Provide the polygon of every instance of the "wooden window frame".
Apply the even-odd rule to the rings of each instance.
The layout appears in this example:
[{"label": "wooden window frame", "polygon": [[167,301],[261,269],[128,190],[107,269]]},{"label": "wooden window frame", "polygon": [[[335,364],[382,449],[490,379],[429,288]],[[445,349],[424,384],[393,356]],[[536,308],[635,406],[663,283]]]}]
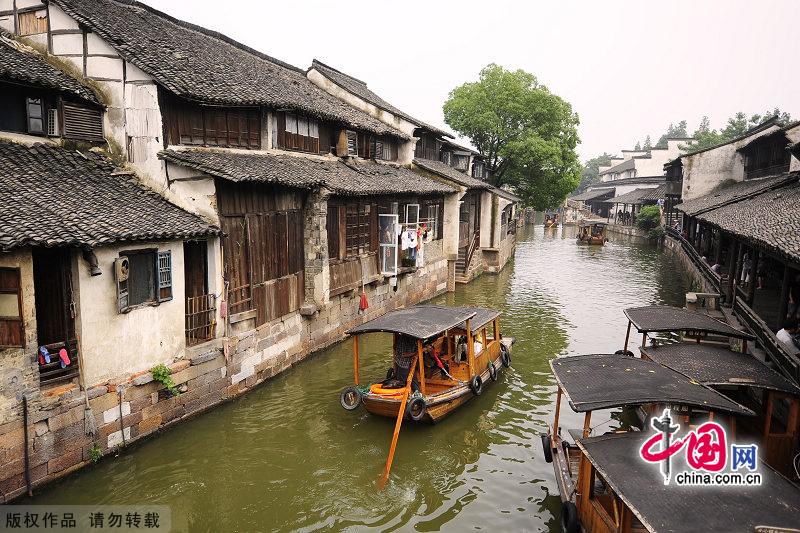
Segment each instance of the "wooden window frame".
[{"label": "wooden window frame", "polygon": [[133,270],[130,260],[131,255],[152,255],[153,259],[151,263],[153,270],[153,285],[150,292],[151,298],[145,301],[136,303],[131,303],[131,295],[130,272],[128,277],[124,282],[127,301],[127,305],[120,305],[119,300],[121,291],[120,287],[122,282],[117,281],[118,289],[118,310],[119,314],[126,314],[133,310],[146,307],[158,306],[163,301],[167,301],[172,299],[171,289],[169,297],[162,300],[159,295],[160,290],[159,261],[160,254],[158,248],[147,248],[143,249],[135,249],[120,251],[119,257],[127,257],[129,260],[129,267]]},{"label": "wooden window frame", "polygon": [[320,153],[320,124],[318,120],[312,117],[298,113],[287,111],[281,111],[274,114],[276,138],[273,142],[277,148],[293,151],[298,151],[310,153]]},{"label": "wooden window frame", "polygon": [[[45,136],[47,131],[47,123],[46,125],[47,115],[45,101],[44,97],[32,97],[28,96],[26,99],[26,114],[27,130],[30,135]],[[33,129],[31,124],[32,120],[39,120],[41,125],[38,130]],[[31,111],[31,107],[38,107],[39,111],[39,117],[32,116]]]},{"label": "wooden window frame", "polygon": [[12,344],[0,341],[0,349],[25,348],[25,329],[22,290],[22,282],[21,269],[18,267],[0,267],[0,271],[11,272],[16,274],[18,288],[14,289],[0,287],[0,294],[17,294],[18,317],[4,316],[0,316],[0,323],[11,324],[18,324],[20,340],[20,344]]}]

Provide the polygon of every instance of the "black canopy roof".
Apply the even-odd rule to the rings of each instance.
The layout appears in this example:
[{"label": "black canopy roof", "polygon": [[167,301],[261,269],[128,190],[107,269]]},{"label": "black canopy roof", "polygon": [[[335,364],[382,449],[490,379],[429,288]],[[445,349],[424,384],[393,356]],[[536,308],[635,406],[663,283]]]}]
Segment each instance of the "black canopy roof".
[{"label": "black canopy roof", "polygon": [[640,333],[655,332],[688,331],[696,331],[723,335],[731,337],[751,340],[755,338],[751,334],[738,330],[723,322],[704,314],[683,308],[667,306],[649,306],[645,307],[631,308],[624,310],[626,316]]},{"label": "black canopy roof", "polygon": [[373,332],[388,332],[408,335],[418,339],[425,340],[437,335],[449,329],[460,325],[476,315],[476,310],[471,308],[455,307],[448,307],[433,305],[417,305],[409,308],[393,311],[348,330],[348,334],[354,335]]},{"label": "black canopy roof", "polygon": [[645,347],[641,349],[642,354],[654,361],[677,371],[706,385],[733,385],[754,387],[774,390],[800,396],[800,388],[751,355],[732,351],[725,348],[701,344],[678,343],[656,347]]},{"label": "black canopy roof", "polygon": [[[458,309],[468,310],[475,312],[475,316],[470,319],[470,327],[472,334],[476,334],[482,327],[490,322],[500,315],[499,311],[493,309],[474,307],[462,307]],[[466,328],[465,323],[460,326]]]},{"label": "black canopy roof", "polygon": [[[789,528],[797,527],[800,515],[800,489],[763,462],[758,463],[758,471],[762,476],[762,484],[757,486],[708,487],[704,486],[676,485],[674,479],[665,486],[659,466],[639,459],[639,450],[645,440],[651,436],[652,432],[632,432],[579,439],[576,443],[614,491],[650,531],[703,531],[754,532],[757,525]],[[673,455],[673,471],[678,472],[686,469],[681,466],[683,454]]]},{"label": "black canopy roof", "polygon": [[710,388],[690,379],[676,371],[651,361],[615,354],[597,354],[555,358],[549,362],[554,375],[574,411],[583,412],[607,408],[654,403],[671,403],[698,407],[710,410],[752,415],[753,412]]}]

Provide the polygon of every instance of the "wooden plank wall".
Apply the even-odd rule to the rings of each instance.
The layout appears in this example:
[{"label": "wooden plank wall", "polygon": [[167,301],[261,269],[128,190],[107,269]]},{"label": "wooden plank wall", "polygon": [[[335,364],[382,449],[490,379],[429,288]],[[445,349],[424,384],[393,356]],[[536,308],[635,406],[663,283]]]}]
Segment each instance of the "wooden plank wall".
[{"label": "wooden plank wall", "polygon": [[299,309],[304,297],[304,255],[303,208],[304,194],[298,190],[254,184],[232,184],[220,179],[217,184],[219,213],[222,227],[227,236],[223,239],[226,278],[232,290],[231,299],[231,314],[251,309],[257,310],[257,326]]}]

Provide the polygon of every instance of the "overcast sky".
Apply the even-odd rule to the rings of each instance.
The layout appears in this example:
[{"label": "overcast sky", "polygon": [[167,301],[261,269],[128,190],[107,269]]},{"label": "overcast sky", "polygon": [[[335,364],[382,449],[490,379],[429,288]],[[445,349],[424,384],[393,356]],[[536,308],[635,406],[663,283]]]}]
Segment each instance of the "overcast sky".
[{"label": "overcast sky", "polygon": [[608,1],[574,2],[559,0],[529,2],[493,0],[485,2],[408,1],[266,2],[247,0],[144,0],[151,5],[174,16],[221,32],[235,39],[296,66],[307,69],[313,57],[367,82],[371,89],[396,106],[422,120],[445,127],[441,109],[451,88],[476,79],[481,68],[493,61],[509,69],[521,68],[536,75],[540,82],[571,103],[581,120],[579,154],[583,160],[603,152],[617,153],[650,134],[654,142],[672,121],[688,120],[690,134],[704,113],[717,128],[734,112],[760,113],[777,105],[800,119],[800,70],[793,64],[800,44],[800,2],[771,0],[623,2]]}]

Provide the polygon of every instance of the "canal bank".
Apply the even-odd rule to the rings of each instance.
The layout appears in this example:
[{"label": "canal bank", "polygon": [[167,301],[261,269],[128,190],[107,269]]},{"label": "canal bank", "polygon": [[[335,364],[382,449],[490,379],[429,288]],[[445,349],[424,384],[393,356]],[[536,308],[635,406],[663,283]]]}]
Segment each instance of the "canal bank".
[{"label": "canal bank", "polygon": [[[475,527],[508,530],[558,530],[559,501],[550,466],[542,460],[538,435],[551,419],[555,389],[547,361],[554,356],[618,350],[626,325],[623,307],[660,303],[682,305],[685,290],[677,264],[654,248],[618,241],[614,235],[604,247],[575,246],[574,227],[544,231],[541,226],[520,228],[514,260],[496,276],[484,276],[437,299],[436,303],[492,306],[502,311],[502,331],[517,338],[512,369],[483,395],[437,426],[403,427],[391,479],[385,494],[374,489],[390,443],[391,422],[367,415],[364,411],[344,412],[338,404],[338,392],[352,381],[351,343],[335,344],[248,394],[143,441],[38,491],[34,499],[18,503],[59,504],[163,503],[170,506],[177,531],[225,531],[329,529],[432,530],[457,531]],[[390,339],[376,335],[360,344],[362,377],[371,382],[385,375]],[[602,429],[617,423],[609,416],[596,418]]]}]

